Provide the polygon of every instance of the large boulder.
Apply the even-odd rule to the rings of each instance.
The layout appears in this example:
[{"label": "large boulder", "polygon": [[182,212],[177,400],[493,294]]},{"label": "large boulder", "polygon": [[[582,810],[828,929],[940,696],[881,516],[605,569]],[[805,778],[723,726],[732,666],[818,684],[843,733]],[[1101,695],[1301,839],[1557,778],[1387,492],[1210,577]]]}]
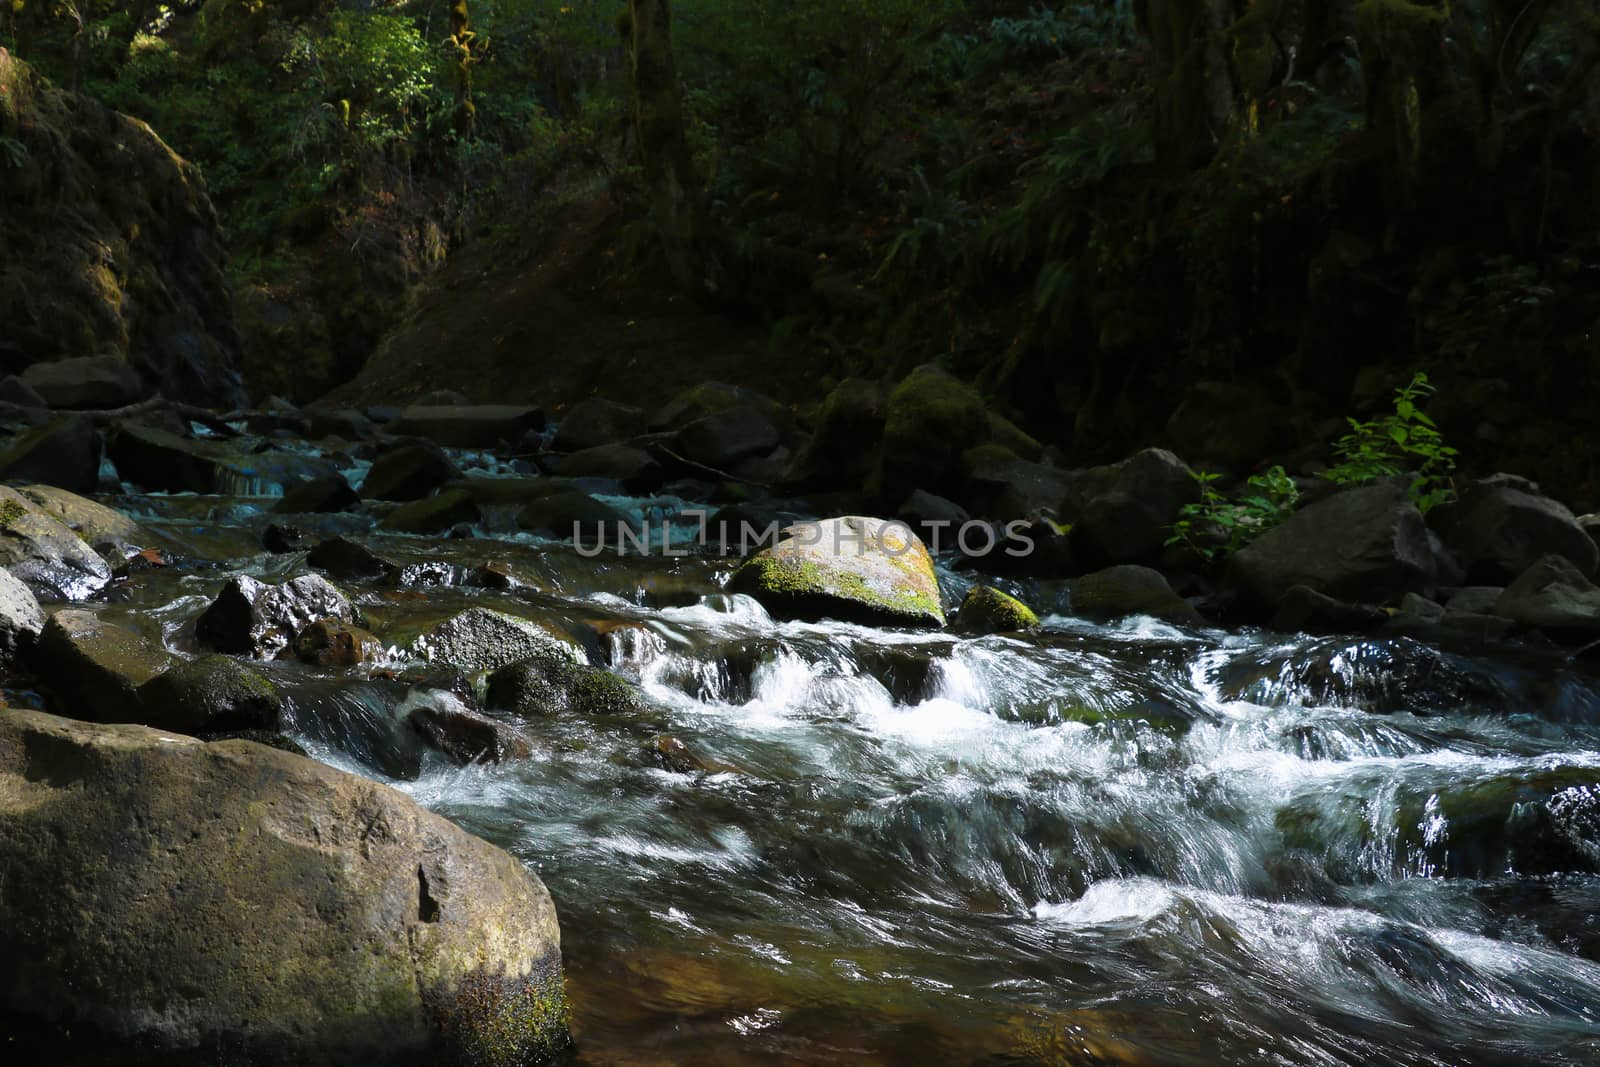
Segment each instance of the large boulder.
[{"label": "large boulder", "polygon": [[243,574],[232,578],[209,607],[196,619],[195,636],[205,645],[222,652],[272,658],[285,650],[301,628],[314,621],[332,618],[348,624],[357,621],[355,610],[343,593],[319,575],[311,573],[273,586]]},{"label": "large boulder", "polygon": [[490,448],[503,444],[515,444],[530,430],[543,430],[545,423],[544,413],[536,407],[524,405],[449,405],[407,407],[389,428],[395,434],[423,437],[444,446],[463,448]]},{"label": "large boulder", "polygon": [[146,389],[137,371],[123,360],[112,356],[94,356],[65,359],[30,365],[22,374],[22,381],[43,398],[48,406],[57,409],[115,409],[135,403],[146,395]]},{"label": "large boulder", "polygon": [[1056,515],[1063,499],[1078,476],[1050,465],[1023,459],[1004,446],[991,442],[969,450],[962,456],[962,466],[968,490],[968,502],[981,513],[1000,519],[1024,518],[1041,514]]},{"label": "large boulder", "polygon": [[607,444],[592,447],[564,455],[557,461],[555,469],[562,477],[579,478],[598,478],[616,480],[629,492],[646,492],[660,485],[663,477],[662,465],[646,450],[626,444]]},{"label": "large boulder", "polygon": [[175,154],[143,121],[112,111],[87,96],[59,90],[8,53],[0,52],[0,142],[14,144],[0,187],[0,350],[13,366],[32,362],[23,379],[55,407],[115,407],[144,395],[138,381],[157,384],[166,396],[195,403],[233,406],[242,398],[235,365],[239,349],[222,232],[199,172]]},{"label": "large boulder", "polygon": [[1199,500],[1200,490],[1190,468],[1171,452],[1150,447],[1119,462],[1082,471],[1072,482],[1065,496],[1065,517],[1073,523],[1073,547],[1078,556],[1092,563],[1127,563],[1151,560],[1159,556],[1183,505]]},{"label": "large boulder", "polygon": [[18,655],[31,649],[45,622],[44,614],[31,590],[8,571],[0,567],[0,669],[13,663]]},{"label": "large boulder", "polygon": [[630,717],[645,710],[646,704],[633,686],[615,674],[580,662],[562,651],[550,649],[501,667],[487,676],[485,700],[488,706],[538,718],[571,713],[587,718],[606,716]]},{"label": "large boulder", "polygon": [[70,601],[82,600],[102,589],[112,578],[111,570],[106,561],[74,531],[16,490],[0,485],[0,564],[28,585],[38,597],[45,600]]},{"label": "large boulder", "polygon": [[786,411],[773,405],[752,405],[736,406],[713,412],[682,426],[678,431],[678,446],[684,456],[695,463],[721,471],[729,470],[742,460],[771,453],[783,441]]},{"label": "large boulder", "polygon": [[1039,622],[1036,613],[1021,601],[991,586],[975,585],[968,591],[958,610],[958,621],[962,628],[980,633],[993,633],[1023,631],[1037,626]]},{"label": "large boulder", "polygon": [[917,487],[942,492],[959,479],[961,454],[988,440],[992,431],[983,402],[972,389],[941,368],[931,364],[918,367],[895,388],[888,399],[880,460],[880,481],[884,493],[896,501]]},{"label": "large boulder", "polygon": [[403,503],[386,515],[380,524],[381,529],[391,532],[415,534],[430,534],[441,533],[461,524],[474,524],[481,520],[481,513],[472,495],[465,490],[451,489],[427,498]]},{"label": "large boulder", "polygon": [[591,398],[573,405],[557,425],[552,444],[553,449],[562,452],[573,452],[626,441],[642,433],[645,428],[644,411],[639,408],[599,398]]},{"label": "large boulder", "polygon": [[125,421],[109,435],[107,450],[121,478],[147,489],[246,496],[280,496],[286,486],[338,473],[328,462],[302,453],[265,448],[249,452],[228,441],[188,439],[170,431]]},{"label": "large boulder", "polygon": [[0,712],[0,989],[0,1026],[44,1031],[52,1058],[75,1051],[90,1061],[134,1046],[164,1062],[336,1065],[512,1065],[545,1062],[569,1044],[557,918],[547,890],[517,860],[386,787],[295,755],[244,741],[207,743],[142,727],[93,725],[34,712]]},{"label": "large boulder", "polygon": [[53,485],[21,485],[16,491],[37,509],[64,524],[84,541],[108,558],[120,561],[139,548],[148,547],[155,543],[154,536],[122,512]]},{"label": "large boulder", "polygon": [[286,486],[282,498],[273,506],[273,512],[281,514],[330,513],[352,510],[360,505],[360,498],[343,475],[336,471]]},{"label": "large boulder", "polygon": [[1411,503],[1404,488],[1393,481],[1339,491],[1300,510],[1232,557],[1226,575],[1229,585],[1260,606],[1273,609],[1292,586],[1301,585],[1344,602],[1396,603],[1406,592],[1427,592],[1435,579],[1434,554],[1422,516]]},{"label": "large boulder", "polygon": [[13,482],[36,482],[56,486],[75,492],[93,492],[98,485],[102,446],[98,431],[88,419],[74,416],[50,421],[20,434],[0,450],[0,479]]},{"label": "large boulder", "polygon": [[518,513],[515,523],[523,530],[559,539],[577,539],[587,549],[599,545],[615,549],[621,536],[619,530],[626,525],[630,525],[628,516],[614,507],[580,491],[565,489],[530,500]]},{"label": "large boulder", "polygon": [[1566,557],[1584,576],[1593,577],[1600,566],[1600,550],[1569,509],[1560,503],[1539,493],[1537,485],[1512,475],[1498,475],[1467,486],[1457,502],[1439,507],[1431,518],[1448,549],[1473,583],[1492,584],[1508,581],[1523,573],[1539,558],[1550,553]]},{"label": "large boulder", "polygon": [[414,651],[427,661],[449,666],[466,673],[494,670],[515,662],[543,655],[560,655],[581,663],[582,652],[533,621],[489,609],[474,606],[434,627],[415,641]]},{"label": "large boulder", "polygon": [[1570,560],[1558,555],[1547,555],[1535,561],[1502,592],[1495,604],[1494,613],[1526,626],[1558,633],[1586,634],[1600,633],[1600,590]]},{"label": "large boulder", "polygon": [[930,555],[920,539],[905,524],[860,516],[845,517],[797,524],[784,531],[785,538],[746,561],[733,576],[729,589],[753,596],[773,614],[784,618],[833,618],[879,624],[938,628],[945,624],[945,615]]},{"label": "large boulder", "polygon": [[361,486],[361,494],[364,498],[393,501],[420,500],[458,475],[455,465],[440,448],[432,444],[419,442],[387,450],[375,461],[367,472]]},{"label": "large boulder", "polygon": [[57,610],[42,629],[31,661],[45,686],[57,697],[57,706],[78,717],[104,722],[143,722],[139,689],[176,665],[179,660],[139,627],[137,619],[121,616],[115,617],[80,609]]}]

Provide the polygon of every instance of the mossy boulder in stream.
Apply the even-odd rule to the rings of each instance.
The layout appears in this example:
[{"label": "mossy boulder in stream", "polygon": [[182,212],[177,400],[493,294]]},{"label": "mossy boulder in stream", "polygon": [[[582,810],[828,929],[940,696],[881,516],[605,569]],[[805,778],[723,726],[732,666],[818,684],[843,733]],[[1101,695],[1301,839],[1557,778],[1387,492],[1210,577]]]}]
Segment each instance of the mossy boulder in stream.
[{"label": "mossy boulder in stream", "polygon": [[494,670],[486,677],[485,701],[488,706],[534,717],[572,713],[584,718],[607,717],[634,717],[647,710],[646,702],[632,684],[609,671],[583,664],[562,650],[551,648]]},{"label": "mossy boulder in stream", "polygon": [[481,520],[481,512],[470,493],[460,489],[444,491],[434,496],[402,504],[386,515],[380,524],[381,529],[394,533],[433,534],[445,532],[460,524],[474,524]]},{"label": "mossy boulder in stream", "polygon": [[962,453],[989,440],[992,431],[983,401],[971,388],[944,370],[932,364],[918,367],[899,384],[889,396],[882,440],[880,479],[884,494],[896,501],[918,487],[940,492],[956,480]]},{"label": "mossy boulder in stream", "polygon": [[42,628],[31,662],[59,707],[79,717],[105,722],[142,722],[141,687],[173,667],[179,660],[143,631],[137,619],[72,608],[57,611]]},{"label": "mossy boulder in stream", "polygon": [[969,590],[959,607],[958,620],[963,628],[981,633],[1013,632],[1026,630],[1038,625],[1039,620],[1034,611],[1018,599],[990,586],[978,585]]},{"label": "mossy boulder in stream", "polygon": [[753,596],[776,616],[787,618],[829,618],[877,624],[942,628],[945,616],[932,561],[925,546],[905,524],[857,515],[791,525],[777,544],[758,553],[735,572],[729,589]]},{"label": "mossy boulder in stream", "polygon": [[62,1058],[138,1049],[165,1063],[517,1065],[546,1062],[569,1045],[557,915],[546,889],[518,861],[388,788],[289,753],[242,741],[207,743],[142,727],[93,725],[33,712],[0,710],[0,948],[0,1028],[58,1031]]},{"label": "mossy boulder in stream", "polygon": [[277,731],[285,704],[275,685],[258,671],[228,656],[212,653],[177,665],[142,685],[137,692],[140,724],[190,734],[249,731]]}]

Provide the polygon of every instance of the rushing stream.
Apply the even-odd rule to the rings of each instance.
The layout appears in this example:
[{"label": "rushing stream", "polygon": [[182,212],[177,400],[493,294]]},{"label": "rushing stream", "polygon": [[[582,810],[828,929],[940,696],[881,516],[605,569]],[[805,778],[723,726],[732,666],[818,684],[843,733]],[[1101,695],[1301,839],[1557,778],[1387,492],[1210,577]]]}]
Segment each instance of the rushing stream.
[{"label": "rushing stream", "polygon": [[[1600,682],[1545,648],[1443,651],[1405,638],[1363,639],[1177,629],[1143,618],[1102,626],[1054,613],[1030,636],[1002,638],[773,621],[755,601],[722,591],[734,563],[716,558],[581,558],[571,547],[528,538],[491,513],[477,539],[378,537],[353,515],[307,520],[320,532],[355,532],[388,557],[416,564],[399,583],[345,584],[387,643],[474,603],[536,618],[583,640],[591,658],[640,683],[653,709],[645,721],[532,720],[535,759],[461,768],[419,748],[396,713],[403,700],[436,699],[382,669],[351,674],[272,664],[294,700],[296,738],[319,758],[391,784],[518,856],[545,879],[558,907],[582,1063],[1185,1064],[1590,1064],[1600,1062]],[[172,647],[192,652],[194,617],[234,570],[275,578],[305,570],[303,555],[261,552],[262,500],[134,495],[115,501],[168,540],[178,564],[138,575],[100,610],[148,612]],[[661,734],[679,738],[709,769],[688,775],[660,768],[647,752]],[[518,580],[510,590],[461,585],[467,566],[492,561]],[[1045,613],[1058,606],[1048,584],[1011,585]],[[954,599],[973,579],[941,562],[941,579]],[[636,514],[670,515],[675,501],[629,501]]]}]

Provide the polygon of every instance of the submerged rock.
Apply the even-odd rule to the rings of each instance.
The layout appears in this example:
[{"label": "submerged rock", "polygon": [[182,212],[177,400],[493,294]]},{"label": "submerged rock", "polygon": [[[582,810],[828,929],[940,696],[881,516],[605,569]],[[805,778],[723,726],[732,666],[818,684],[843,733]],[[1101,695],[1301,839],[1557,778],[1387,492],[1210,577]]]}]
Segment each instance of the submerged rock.
[{"label": "submerged rock", "polygon": [[66,1030],[85,1049],[127,1047],[206,1061],[322,1064],[518,1064],[544,1062],[569,1043],[556,912],[545,889],[517,860],[385,787],[288,753],[241,741],[206,743],[141,727],[92,725],[32,712],[0,711],[0,956],[0,1017]]},{"label": "submerged rock", "polygon": [[776,616],[792,618],[833,618],[879,624],[930,627],[944,626],[945,616],[932,561],[924,544],[903,524],[859,515],[792,525],[779,543],[756,554],[735,572],[729,589],[753,596]]},{"label": "submerged rock", "polygon": [[534,742],[523,730],[468,708],[455,694],[441,690],[418,690],[409,695],[399,709],[414,730],[433,747],[461,765],[479,762],[497,763],[509,759],[527,758],[534,754]]},{"label": "submerged rock", "polygon": [[978,585],[970,589],[960,605],[957,618],[963,628],[982,633],[1013,632],[1026,630],[1038,625],[1039,619],[1032,609],[1014,597],[990,586]]},{"label": "submerged rock", "polygon": [[564,655],[576,662],[581,662],[582,652],[532,621],[482,607],[473,607],[436,626],[417,639],[414,649],[430,662],[446,665],[468,673],[493,670],[511,663],[544,655]]},{"label": "submerged rock", "polygon": [[0,564],[25,583],[41,599],[59,601],[83,600],[102,589],[113,577],[108,563],[70,528],[44,511],[40,506],[10,487],[0,486]]},{"label": "submerged rock", "polygon": [[270,659],[285,649],[303,626],[315,620],[331,618],[347,623],[356,622],[356,612],[345,595],[319,575],[304,575],[274,586],[244,575],[234,577],[196,622],[196,638],[219,651]]}]

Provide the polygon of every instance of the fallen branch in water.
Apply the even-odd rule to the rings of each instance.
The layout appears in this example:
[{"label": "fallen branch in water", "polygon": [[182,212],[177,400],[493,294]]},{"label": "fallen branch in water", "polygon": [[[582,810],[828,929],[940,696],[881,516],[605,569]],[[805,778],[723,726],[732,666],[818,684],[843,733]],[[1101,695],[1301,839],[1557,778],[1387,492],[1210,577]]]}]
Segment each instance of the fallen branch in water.
[{"label": "fallen branch in water", "polygon": [[242,417],[244,413],[231,413],[225,417],[212,410],[165,398],[159,395],[121,407],[108,409],[59,409],[21,404],[10,401],[0,401],[0,413],[7,415],[20,415],[33,418],[72,417],[85,418],[98,426],[124,419],[161,410],[170,410],[184,418],[200,422],[220,435],[230,437],[238,436],[238,432],[228,425],[225,419],[237,416]]}]

